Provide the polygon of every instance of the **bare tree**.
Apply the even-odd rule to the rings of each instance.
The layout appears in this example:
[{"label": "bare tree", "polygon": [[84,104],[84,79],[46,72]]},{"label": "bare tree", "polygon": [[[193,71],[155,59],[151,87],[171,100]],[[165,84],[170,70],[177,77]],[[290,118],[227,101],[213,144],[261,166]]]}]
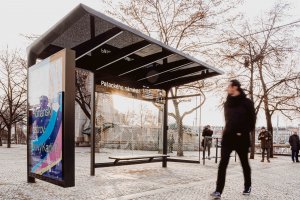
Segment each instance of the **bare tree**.
[{"label": "bare tree", "polygon": [[207,42],[207,38],[211,39],[215,36],[217,36],[216,31],[232,21],[236,18],[236,15],[232,15],[231,11],[242,1],[238,0],[181,0],[177,1],[173,0],[140,0],[118,1],[117,5],[110,0],[102,0],[107,7],[106,12],[110,15],[121,20],[130,26],[139,30],[148,35],[161,41],[166,44],[191,54],[196,53],[199,57],[199,52],[202,52],[202,47],[203,43]]},{"label": "bare tree", "polygon": [[[183,121],[185,117],[191,114],[201,107],[204,103],[206,99],[205,92],[206,91],[207,93],[207,88],[210,88],[206,82],[202,81],[198,81],[198,82],[188,85],[180,87],[175,87],[170,90],[171,98],[171,102],[172,100],[174,108],[174,112],[169,113],[169,116],[173,117],[175,119],[177,127],[176,126],[178,136],[177,147],[177,156],[183,156],[183,140],[184,130]],[[185,105],[181,105],[186,101],[190,101],[190,97],[184,98],[176,98],[183,95],[183,96],[196,95],[201,96],[201,102],[196,106],[188,110],[185,109],[185,112],[181,112],[181,108]]]},{"label": "bare tree", "polygon": [[[292,116],[296,117],[300,115],[299,108],[300,99],[299,90],[299,83],[300,75],[296,68],[296,64],[294,55],[298,50],[297,41],[293,33],[296,25],[282,26],[278,26],[283,23],[288,4],[276,4],[266,15],[258,19],[252,24],[244,20],[240,25],[241,30],[233,29],[224,33],[228,45],[224,45],[219,53],[227,65],[232,66],[233,74],[241,79],[247,85],[247,89],[250,97],[255,103],[256,107],[256,115],[262,109],[265,115],[267,129],[273,134],[272,116],[275,112],[279,112],[285,116],[292,120]],[[251,158],[254,158],[255,132],[252,135],[252,145]],[[292,111],[294,114],[290,115]],[[236,25],[231,27],[237,27]]]},{"label": "bare tree", "polygon": [[81,108],[84,113],[89,120],[91,117],[91,92],[89,80],[90,72],[81,70],[76,70],[75,76],[75,80],[76,92],[75,100]]},{"label": "bare tree", "polygon": [[[116,9],[116,4],[109,0],[102,0],[109,7],[106,11],[108,14],[126,23],[130,26],[137,29],[150,36],[156,38],[166,44],[181,50],[187,53],[198,56],[205,53],[207,49],[202,48],[202,44],[207,42],[207,38],[212,38],[217,35],[216,33],[219,27],[224,26],[236,18],[229,13],[241,2],[238,0],[233,1],[215,0],[181,0],[177,1],[173,0],[139,0],[119,1],[117,7],[120,9]],[[171,90],[172,101],[175,109],[175,113],[170,113],[176,120],[178,131],[178,140],[179,150],[177,153],[178,156],[183,156],[183,130],[182,121],[184,117],[192,113],[200,107],[198,105],[193,109],[184,113],[179,112],[179,105],[183,100],[174,98],[178,93],[179,90],[184,91],[177,87]]]},{"label": "bare tree", "polygon": [[4,122],[0,119],[0,146],[2,146],[2,142],[3,132],[4,132],[5,126]]},{"label": "bare tree", "polygon": [[13,124],[23,120],[26,115],[26,80],[27,82],[26,73],[26,63],[24,59],[23,60],[16,50],[11,51],[7,48],[0,53],[0,92],[0,117],[4,124],[8,132],[7,143],[7,147],[10,148],[11,146],[11,132]]}]

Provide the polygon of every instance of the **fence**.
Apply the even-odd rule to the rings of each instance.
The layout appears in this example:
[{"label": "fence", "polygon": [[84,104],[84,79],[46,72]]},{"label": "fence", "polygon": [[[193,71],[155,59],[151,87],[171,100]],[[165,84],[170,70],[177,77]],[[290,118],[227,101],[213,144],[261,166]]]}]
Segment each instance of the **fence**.
[{"label": "fence", "polygon": [[[291,155],[291,151],[290,146],[289,144],[273,144],[273,149],[274,155],[282,155],[286,156]],[[255,143],[255,152],[257,153],[261,153],[262,151],[261,146],[258,142],[256,145]]]},{"label": "fence", "polygon": [[[217,137],[211,137],[205,136],[203,142],[203,150],[202,155],[203,165],[205,165],[205,162],[208,158],[208,160],[213,159],[215,160],[215,163],[218,163],[218,159],[222,157],[220,156],[219,155],[221,147],[221,138]],[[210,156],[211,147],[215,147],[215,156],[211,157]],[[234,157],[236,163],[236,152],[234,152]],[[206,150],[208,150],[208,157],[204,156],[206,155]]]}]

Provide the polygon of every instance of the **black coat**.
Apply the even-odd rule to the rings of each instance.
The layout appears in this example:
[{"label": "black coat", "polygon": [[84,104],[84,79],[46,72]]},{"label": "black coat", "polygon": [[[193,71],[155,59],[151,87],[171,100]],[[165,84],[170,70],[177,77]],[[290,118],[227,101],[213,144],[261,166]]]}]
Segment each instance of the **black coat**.
[{"label": "black coat", "polygon": [[291,135],[289,139],[289,143],[291,146],[291,150],[296,151],[300,149],[300,140],[298,135]]},{"label": "black coat", "polygon": [[211,129],[207,128],[205,128],[202,133],[203,138],[204,137],[209,136],[210,138],[213,134],[213,131]]},{"label": "black coat", "polygon": [[254,105],[252,101],[246,97],[246,96],[243,92],[238,96],[228,96],[226,101],[224,105],[225,121],[225,126],[223,134],[222,145],[227,145],[231,146],[235,148],[245,147],[246,148],[250,147],[250,132],[255,129],[256,117]]},{"label": "black coat", "polygon": [[[205,137],[211,137],[213,135],[213,131],[211,129],[207,128],[205,128],[202,133],[203,138],[204,137],[201,144],[202,146],[203,148],[204,146]],[[213,139],[210,138],[206,139],[207,145],[209,145],[210,146],[212,142],[212,140]]]},{"label": "black coat", "polygon": [[264,149],[271,148],[272,140],[272,134],[268,131],[263,131],[262,133],[261,131],[258,137],[258,140],[261,140],[261,148]]}]

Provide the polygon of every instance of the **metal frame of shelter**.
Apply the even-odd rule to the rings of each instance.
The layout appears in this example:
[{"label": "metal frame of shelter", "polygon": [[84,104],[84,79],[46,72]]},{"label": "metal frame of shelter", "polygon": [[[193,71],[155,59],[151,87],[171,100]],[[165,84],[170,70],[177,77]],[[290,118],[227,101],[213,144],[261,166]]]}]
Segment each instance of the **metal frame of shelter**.
[{"label": "metal frame of shelter", "polygon": [[[94,92],[92,93],[91,112],[92,133],[91,158],[91,175],[95,175],[95,168],[102,166],[95,162],[95,136],[94,132],[95,126],[95,86],[103,81],[128,87],[139,89],[157,89],[164,90],[167,94],[172,87],[182,85],[218,75],[223,74],[222,71],[162,43],[140,32],[84,5],[80,4],[67,15],[33,43],[28,49],[28,68],[36,63],[37,59],[44,59],[61,50],[66,48],[75,51],[76,56],[75,61],[75,67],[91,71],[94,75],[93,80]],[[163,129],[163,154],[167,154],[168,106],[168,98],[166,94],[164,106]],[[162,166],[166,168],[168,157],[162,157]],[[34,178],[28,177],[28,182],[34,182]]]}]

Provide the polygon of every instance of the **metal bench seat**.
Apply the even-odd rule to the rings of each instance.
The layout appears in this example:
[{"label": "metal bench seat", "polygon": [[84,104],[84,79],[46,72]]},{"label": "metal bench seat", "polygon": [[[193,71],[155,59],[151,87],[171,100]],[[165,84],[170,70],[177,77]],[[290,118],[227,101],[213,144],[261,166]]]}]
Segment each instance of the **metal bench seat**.
[{"label": "metal bench seat", "polygon": [[150,163],[154,158],[162,158],[169,157],[169,155],[163,155],[158,154],[154,155],[146,155],[130,156],[113,156],[109,157],[109,159],[113,159],[115,160],[114,162],[115,166],[119,161],[126,160],[126,161],[131,160],[150,159],[149,160]]}]

